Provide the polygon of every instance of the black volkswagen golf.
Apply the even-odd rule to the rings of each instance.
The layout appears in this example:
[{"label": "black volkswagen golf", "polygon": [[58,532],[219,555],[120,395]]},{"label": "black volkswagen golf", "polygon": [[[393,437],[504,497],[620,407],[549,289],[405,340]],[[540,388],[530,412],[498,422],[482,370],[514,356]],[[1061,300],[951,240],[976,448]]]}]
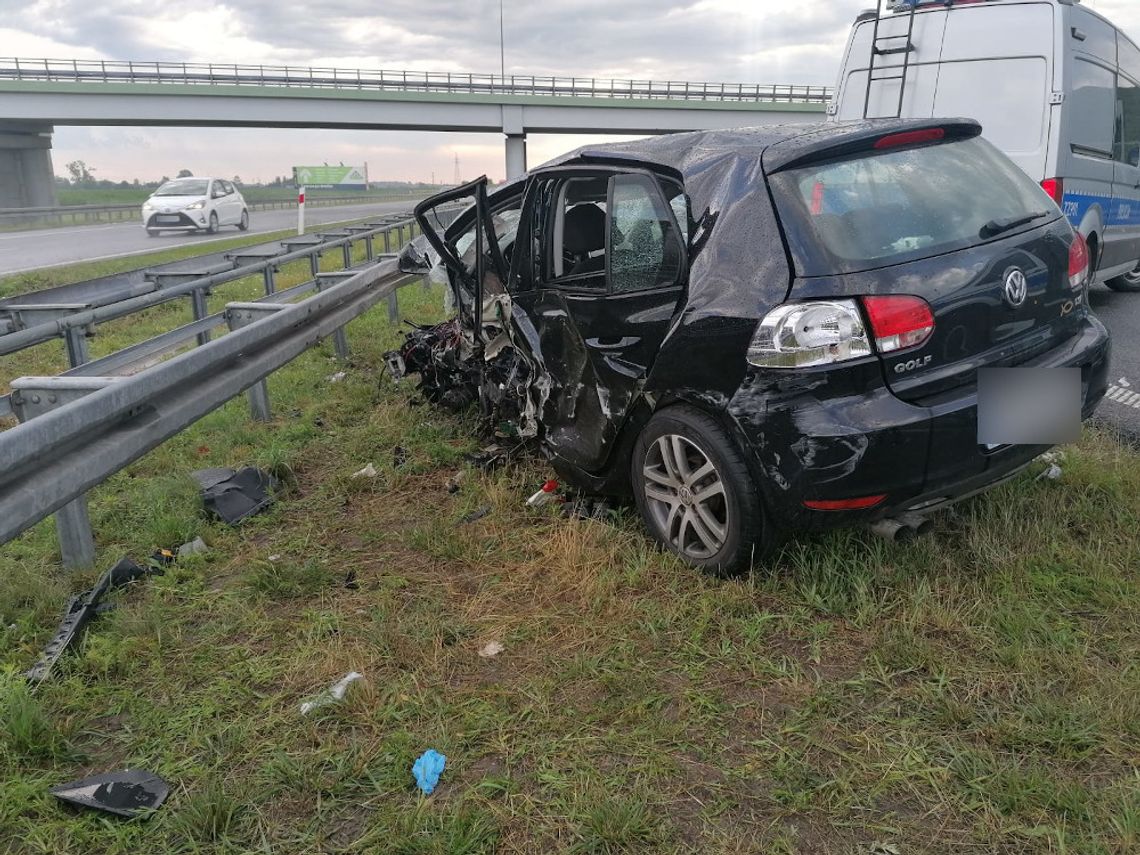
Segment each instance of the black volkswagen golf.
[{"label": "black volkswagen golf", "polygon": [[[979,439],[979,371],[1001,367],[1052,369],[1079,384],[1079,398],[1071,398],[1075,423],[1090,416],[1106,391],[1109,334],[1088,308],[1089,255],[1083,242],[1046,194],[982,136],[974,121],[887,121],[845,125],[793,126],[681,134],[576,151],[489,195],[483,179],[424,201],[416,211],[426,239],[447,270],[459,316],[437,327],[417,329],[389,360],[395,373],[417,373],[428,398],[458,407],[478,401],[491,424],[539,442],[561,477],[585,492],[632,496],[652,536],[694,565],[720,572],[736,571],[767,554],[788,531],[863,524],[913,531],[929,512],[1014,476],[1049,446]],[[435,259],[414,245],[401,256],[401,269],[421,271]],[[445,229],[439,210],[459,200],[472,203]]]}]

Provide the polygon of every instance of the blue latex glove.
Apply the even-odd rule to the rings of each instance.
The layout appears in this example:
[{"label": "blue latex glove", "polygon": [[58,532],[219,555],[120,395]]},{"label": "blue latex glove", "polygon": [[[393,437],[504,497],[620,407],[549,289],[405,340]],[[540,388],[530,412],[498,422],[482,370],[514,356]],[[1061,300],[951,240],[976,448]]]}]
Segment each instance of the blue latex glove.
[{"label": "blue latex glove", "polygon": [[437,784],[446,762],[446,757],[432,749],[428,749],[414,763],[412,771],[418,786],[424,794],[430,795]]}]

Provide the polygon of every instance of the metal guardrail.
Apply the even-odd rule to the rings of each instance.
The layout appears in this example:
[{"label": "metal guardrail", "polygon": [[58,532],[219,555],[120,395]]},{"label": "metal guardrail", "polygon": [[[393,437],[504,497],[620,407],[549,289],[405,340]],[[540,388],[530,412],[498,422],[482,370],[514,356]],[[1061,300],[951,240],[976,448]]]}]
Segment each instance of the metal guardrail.
[{"label": "metal guardrail", "polygon": [[23,378],[15,388],[25,422],[0,435],[0,542],[6,542],[55,511],[57,522],[65,563],[78,567],[92,562],[94,553],[84,493],[243,391],[257,387],[268,375],[395,292],[398,285],[409,278],[399,273],[392,258],[353,274],[326,290],[295,304],[272,303],[231,304],[225,312],[232,333],[128,377],[102,376]]},{"label": "metal guardrail", "polygon": [[[0,400],[22,423],[0,434],[0,543],[4,543],[54,512],[64,565],[74,568],[91,564],[96,553],[84,493],[236,395],[248,390],[253,418],[265,420],[271,416],[265,377],[326,337],[332,336],[338,359],[348,358],[345,324],[386,298],[390,323],[399,322],[397,288],[419,278],[398,273],[393,252],[375,256],[372,239],[382,234],[385,249],[392,249],[391,232],[395,228],[401,242],[411,220],[345,228],[343,235],[230,271],[199,277],[170,289],[80,312],[0,338],[0,353],[62,335],[68,339],[73,368],[58,377],[23,377],[12,382],[12,393]],[[195,321],[91,362],[71,341],[90,324],[126,315],[183,295],[195,300]],[[229,303],[224,312],[205,315],[204,291],[211,287],[308,256],[314,258],[311,281],[277,292],[270,274],[266,276],[266,295],[256,301]],[[345,269],[320,273],[314,259],[322,249],[343,247]],[[352,267],[351,244],[364,239],[368,255],[363,267]],[[210,332],[224,324],[231,332],[211,341]],[[314,291],[319,293],[295,303],[286,302]],[[179,353],[195,341],[198,347]]]},{"label": "metal guardrail", "polygon": [[[70,224],[78,224],[78,220],[93,220],[97,222],[110,222],[136,220],[142,225],[140,210],[142,203],[126,204],[57,206],[46,207],[0,208],[0,226],[7,224],[23,225],[44,222],[54,222],[62,226],[68,219]],[[373,202],[391,202],[414,201],[418,196],[386,196],[370,195],[329,197],[306,194],[306,207],[328,207],[351,204],[365,204]],[[298,206],[295,198],[246,202],[250,211],[289,209]]]},{"label": "metal guardrail", "polygon": [[289,87],[491,95],[544,96],[749,102],[791,102],[824,103],[831,98],[832,87],[797,85],[658,81],[610,78],[476,74],[234,64],[7,58],[0,58],[0,80],[96,83],[130,83]]}]

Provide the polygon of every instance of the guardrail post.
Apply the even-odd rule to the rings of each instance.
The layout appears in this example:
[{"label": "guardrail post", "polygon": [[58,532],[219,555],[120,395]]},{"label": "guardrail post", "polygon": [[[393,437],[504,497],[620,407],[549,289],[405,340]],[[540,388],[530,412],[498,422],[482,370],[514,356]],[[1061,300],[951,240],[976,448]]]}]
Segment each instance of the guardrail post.
[{"label": "guardrail post", "polygon": [[[12,407],[21,424],[69,403],[118,379],[113,377],[25,377],[12,382]],[[83,495],[55,511],[55,521],[62,562],[67,569],[86,569],[94,564],[96,556],[95,542],[90,520],[87,496]]]},{"label": "guardrail post", "polygon": [[[202,320],[208,316],[208,312],[206,298],[206,289],[202,288],[195,288],[190,294],[192,303],[193,315],[195,320]],[[208,343],[211,339],[209,331],[206,331],[198,334],[196,343],[200,346]]]},{"label": "guardrail post", "polygon": [[[226,321],[231,331],[236,330],[253,323],[259,319],[255,316],[260,312],[278,311],[286,307],[282,304],[260,303],[232,303],[227,305],[225,312]],[[263,379],[257,382],[246,391],[250,406],[252,418],[259,421],[269,421],[272,417],[267,385],[267,381]]]},{"label": "guardrail post", "polygon": [[68,327],[65,333],[65,339],[69,363],[72,368],[87,363],[90,359],[85,327]]},{"label": "guardrail post", "polygon": [[[349,347],[346,332],[344,327],[340,327],[333,332],[332,338],[337,359],[343,362],[347,362],[349,358]],[[338,284],[336,280],[329,281],[328,279],[316,278],[316,289],[319,293],[332,285]]]},{"label": "guardrail post", "polygon": [[265,289],[266,296],[273,295],[276,291],[275,280],[276,269],[272,264],[268,264],[263,270],[263,274]]},{"label": "guardrail post", "polygon": [[[387,298],[388,314],[388,319],[391,324],[398,324],[399,320],[399,313],[398,294],[395,288]],[[385,230],[383,234],[384,242],[384,256],[395,257],[391,251],[391,228]],[[402,227],[398,226],[400,229],[402,235]]]}]

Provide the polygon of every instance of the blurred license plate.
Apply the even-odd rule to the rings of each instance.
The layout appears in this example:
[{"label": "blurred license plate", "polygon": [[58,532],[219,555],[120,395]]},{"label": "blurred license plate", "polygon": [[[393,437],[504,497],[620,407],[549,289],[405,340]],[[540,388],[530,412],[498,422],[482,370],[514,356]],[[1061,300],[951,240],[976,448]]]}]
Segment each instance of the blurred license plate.
[{"label": "blurred license plate", "polygon": [[176,215],[172,216],[160,216],[156,217],[156,221],[160,223],[177,223],[180,221],[180,217]]},{"label": "blurred license plate", "polygon": [[1082,390],[1080,368],[983,368],[978,371],[978,443],[989,450],[1004,445],[1053,445],[1078,441],[1081,433]]}]

